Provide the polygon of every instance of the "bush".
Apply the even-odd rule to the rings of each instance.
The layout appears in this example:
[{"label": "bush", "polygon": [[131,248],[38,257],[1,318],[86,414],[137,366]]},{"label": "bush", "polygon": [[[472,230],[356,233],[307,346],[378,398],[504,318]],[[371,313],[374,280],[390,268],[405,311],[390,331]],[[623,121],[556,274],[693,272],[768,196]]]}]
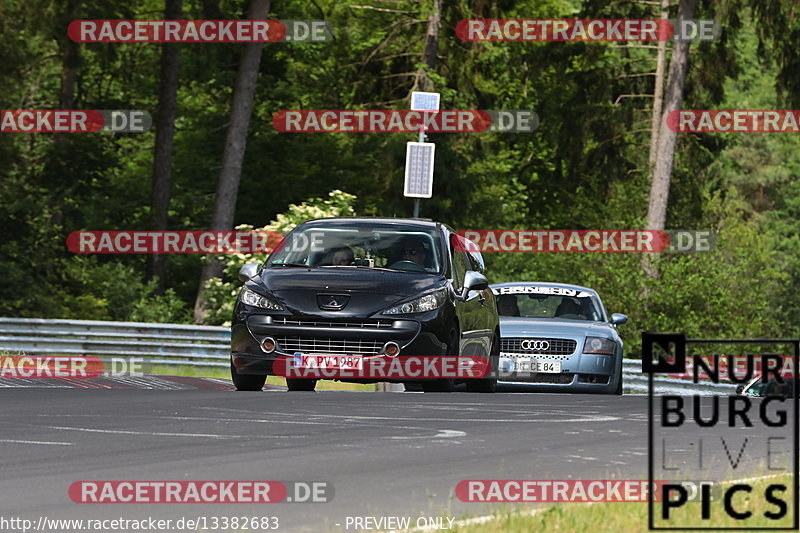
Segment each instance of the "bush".
[{"label": "bush", "polygon": [[44,273],[40,282],[32,285],[26,303],[28,311],[17,313],[22,316],[95,320],[144,321],[167,323],[189,323],[191,315],[189,306],[178,298],[174,291],[169,290],[163,295],[156,294],[156,282],[145,282],[143,275],[133,267],[118,261],[102,262],[100,257],[87,255],[64,258],[53,262],[50,272]]},{"label": "bush", "polygon": [[[238,278],[239,269],[249,263],[261,263],[267,259],[264,254],[239,254],[216,255],[216,259],[224,265],[224,279],[214,278],[207,282],[205,295],[208,311],[204,323],[214,325],[230,325],[234,304],[242,285]],[[335,189],[328,194],[328,199],[312,198],[299,205],[291,204],[286,212],[277,216],[275,220],[260,229],[249,225],[236,226],[237,231],[277,231],[284,235],[301,223],[309,219],[339,216],[355,216],[354,206],[356,196]]]}]

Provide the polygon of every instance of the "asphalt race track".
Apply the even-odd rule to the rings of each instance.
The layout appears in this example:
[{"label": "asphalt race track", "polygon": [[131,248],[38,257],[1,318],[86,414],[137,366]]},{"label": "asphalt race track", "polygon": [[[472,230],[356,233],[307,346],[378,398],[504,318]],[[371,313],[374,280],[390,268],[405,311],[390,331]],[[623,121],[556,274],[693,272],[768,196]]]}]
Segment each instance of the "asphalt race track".
[{"label": "asphalt race track", "polygon": [[[498,504],[463,503],[454,498],[454,487],[462,479],[647,479],[647,399],[643,396],[607,396],[499,393],[492,395],[457,392],[449,394],[345,392],[290,393],[276,388],[258,393],[235,392],[222,380],[146,376],[126,379],[0,381],[1,412],[0,467],[3,491],[0,515],[33,518],[170,518],[208,516],[278,516],[281,531],[345,531],[347,516],[464,516],[484,514]],[[244,480],[325,481],[334,485],[334,498],[330,503],[226,504],[79,504],[71,502],[66,489],[77,480]],[[756,464],[742,464],[737,473],[755,472]],[[749,434],[746,428],[736,428],[737,437]]]}]

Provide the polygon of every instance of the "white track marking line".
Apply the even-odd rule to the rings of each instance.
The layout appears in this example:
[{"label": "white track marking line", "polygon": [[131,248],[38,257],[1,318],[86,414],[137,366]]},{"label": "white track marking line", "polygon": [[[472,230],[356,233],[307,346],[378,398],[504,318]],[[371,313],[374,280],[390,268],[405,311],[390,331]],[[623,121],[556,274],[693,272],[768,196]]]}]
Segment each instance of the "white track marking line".
[{"label": "white track marking line", "polygon": [[27,440],[5,439],[0,439],[0,443],[12,443],[27,444],[50,445],[55,445],[68,446],[75,445],[75,443],[69,442],[40,441]]},{"label": "white track marking line", "polygon": [[[434,435],[430,436],[399,436],[383,437],[394,440],[419,439],[422,438],[428,439],[447,438],[455,438],[462,437],[466,436],[466,432],[455,430],[441,429],[437,429],[438,433]],[[422,428],[415,428],[418,429],[424,429]]]},{"label": "white track marking line", "polygon": [[112,430],[88,428],[83,428],[64,426],[44,426],[50,429],[68,430],[86,432],[104,433],[113,434],[146,435],[153,436],[165,436],[188,437],[216,438],[223,439],[232,439],[243,438],[242,436],[230,435],[207,434],[187,433],[152,432],[124,430]]},{"label": "white track marking line", "polygon": [[769,479],[781,476],[787,474],[785,473],[781,474],[775,474],[759,476],[728,481],[719,482],[720,485],[725,485],[744,482],[757,481],[765,479]]},{"label": "white track marking line", "polygon": [[403,417],[381,416],[349,415],[338,415],[320,414],[310,415],[306,414],[305,416],[311,416],[315,418],[326,418],[358,420],[396,420],[419,421],[449,422],[456,423],[470,422],[489,423],[534,423],[539,424],[553,422],[563,423],[566,422],[604,422],[617,421],[621,419],[620,417],[606,416],[589,416],[581,418],[561,419],[556,420],[550,419],[505,419],[479,418],[475,419],[469,418],[442,418],[420,417]]}]

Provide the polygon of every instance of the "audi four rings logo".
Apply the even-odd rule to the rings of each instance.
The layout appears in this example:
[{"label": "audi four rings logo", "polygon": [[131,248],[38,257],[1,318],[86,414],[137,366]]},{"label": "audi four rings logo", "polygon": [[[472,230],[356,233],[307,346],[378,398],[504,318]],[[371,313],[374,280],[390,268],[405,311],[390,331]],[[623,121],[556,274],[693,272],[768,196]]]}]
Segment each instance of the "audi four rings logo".
[{"label": "audi four rings logo", "polygon": [[542,340],[536,340],[526,339],[521,342],[521,348],[525,350],[529,350],[544,351],[549,348],[549,342]]}]

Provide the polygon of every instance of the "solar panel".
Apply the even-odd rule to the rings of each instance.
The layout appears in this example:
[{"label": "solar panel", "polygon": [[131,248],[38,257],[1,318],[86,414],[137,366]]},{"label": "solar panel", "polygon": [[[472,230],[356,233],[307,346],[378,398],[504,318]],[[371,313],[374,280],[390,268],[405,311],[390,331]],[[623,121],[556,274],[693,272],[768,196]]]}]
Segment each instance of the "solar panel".
[{"label": "solar panel", "polygon": [[423,198],[432,198],[433,168],[435,144],[431,143],[407,142],[407,148],[405,170],[404,196],[408,197]]},{"label": "solar panel", "polygon": [[412,111],[438,111],[440,103],[440,94],[431,92],[422,92],[412,91],[411,106],[410,105]]}]

